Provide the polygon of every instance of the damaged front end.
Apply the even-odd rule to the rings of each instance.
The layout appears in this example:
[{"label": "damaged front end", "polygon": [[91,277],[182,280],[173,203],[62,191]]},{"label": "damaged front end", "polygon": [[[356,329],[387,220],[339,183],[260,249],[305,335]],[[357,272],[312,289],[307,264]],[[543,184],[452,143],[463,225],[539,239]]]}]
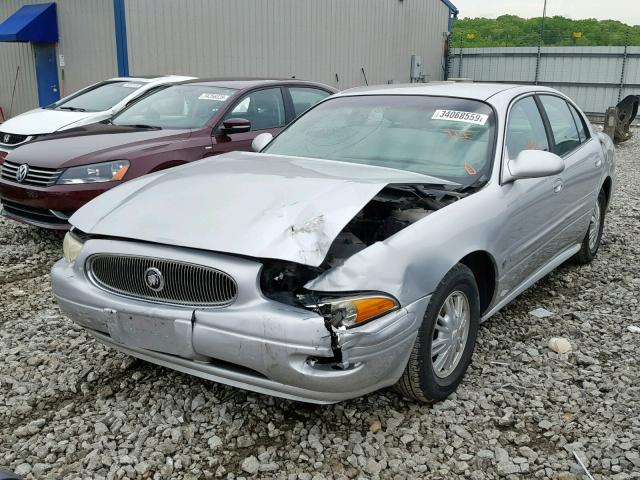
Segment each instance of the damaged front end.
[{"label": "damaged front end", "polygon": [[347,339],[358,333],[355,329],[401,308],[399,301],[391,295],[377,291],[322,292],[309,290],[305,286],[319,276],[342,264],[349,258],[377,242],[384,241],[407,227],[468,194],[421,184],[399,184],[386,186],[360,210],[335,238],[323,263],[318,268],[287,261],[264,259],[260,279],[260,287],[263,294],[270,299],[290,305],[310,310],[322,316],[330,336],[334,358],[318,358],[313,361],[331,364],[336,368],[346,369],[351,366],[346,349]]}]

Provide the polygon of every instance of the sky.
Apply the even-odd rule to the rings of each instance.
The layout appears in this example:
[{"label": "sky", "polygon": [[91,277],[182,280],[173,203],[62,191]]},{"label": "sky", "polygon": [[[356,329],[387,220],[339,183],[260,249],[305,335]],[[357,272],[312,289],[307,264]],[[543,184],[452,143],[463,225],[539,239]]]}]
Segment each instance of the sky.
[{"label": "sky", "polygon": [[[627,24],[640,25],[640,0],[547,0],[547,15],[551,16],[558,15],[564,16],[574,19],[590,18],[619,20]],[[512,14],[527,18],[542,16],[544,0],[452,0],[453,4],[460,10],[460,17],[484,17],[493,18],[505,14]]]}]

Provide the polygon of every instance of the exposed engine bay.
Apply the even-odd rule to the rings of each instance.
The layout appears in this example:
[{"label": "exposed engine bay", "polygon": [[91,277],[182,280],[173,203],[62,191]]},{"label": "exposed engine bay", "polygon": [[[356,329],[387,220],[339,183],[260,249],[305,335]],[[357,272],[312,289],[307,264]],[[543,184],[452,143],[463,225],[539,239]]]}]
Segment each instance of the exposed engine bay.
[{"label": "exposed engine bay", "polygon": [[304,289],[305,284],[322,273],[343,263],[346,259],[377,242],[385,240],[421,219],[469,194],[422,184],[393,184],[384,188],[358,212],[334,240],[322,265],[316,268],[291,262],[276,260],[264,260],[260,283],[262,291],[269,298],[292,305],[303,306],[309,302],[309,292]]}]

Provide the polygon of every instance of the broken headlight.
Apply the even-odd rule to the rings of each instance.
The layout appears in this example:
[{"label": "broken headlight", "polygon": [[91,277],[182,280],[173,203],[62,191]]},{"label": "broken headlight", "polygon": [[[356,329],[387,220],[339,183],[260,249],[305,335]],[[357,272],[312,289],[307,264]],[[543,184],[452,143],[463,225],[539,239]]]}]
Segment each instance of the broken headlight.
[{"label": "broken headlight", "polygon": [[74,262],[78,256],[84,244],[78,237],[71,232],[68,232],[65,236],[63,242],[63,254],[66,261],[70,263]]},{"label": "broken headlight", "polygon": [[366,295],[337,298],[328,297],[323,299],[316,305],[312,305],[308,306],[324,316],[326,320],[335,327],[343,326],[348,328],[358,326],[375,319],[400,308],[399,304],[393,297],[381,294]]}]

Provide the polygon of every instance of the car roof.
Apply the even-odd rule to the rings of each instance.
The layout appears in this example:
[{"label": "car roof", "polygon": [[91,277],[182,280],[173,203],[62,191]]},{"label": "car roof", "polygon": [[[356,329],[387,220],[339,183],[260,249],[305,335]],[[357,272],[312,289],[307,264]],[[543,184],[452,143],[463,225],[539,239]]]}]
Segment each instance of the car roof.
[{"label": "car roof", "polygon": [[133,81],[143,83],[149,83],[166,81],[175,82],[193,80],[197,77],[174,75],[141,75],[139,76],[116,77],[105,80],[108,81]]},{"label": "car roof", "polygon": [[480,100],[484,101],[495,95],[512,89],[514,96],[527,91],[554,91],[546,87],[511,84],[493,83],[482,83],[447,81],[436,82],[404,84],[393,84],[352,88],[340,92],[338,96],[383,95],[416,95],[456,97]]},{"label": "car roof", "polygon": [[180,83],[183,84],[193,84],[201,86],[215,86],[239,90],[243,90],[266,85],[297,84],[311,86],[315,86],[337,92],[335,88],[322,83],[289,78],[241,78],[235,77],[233,78],[205,78],[189,80]]}]

